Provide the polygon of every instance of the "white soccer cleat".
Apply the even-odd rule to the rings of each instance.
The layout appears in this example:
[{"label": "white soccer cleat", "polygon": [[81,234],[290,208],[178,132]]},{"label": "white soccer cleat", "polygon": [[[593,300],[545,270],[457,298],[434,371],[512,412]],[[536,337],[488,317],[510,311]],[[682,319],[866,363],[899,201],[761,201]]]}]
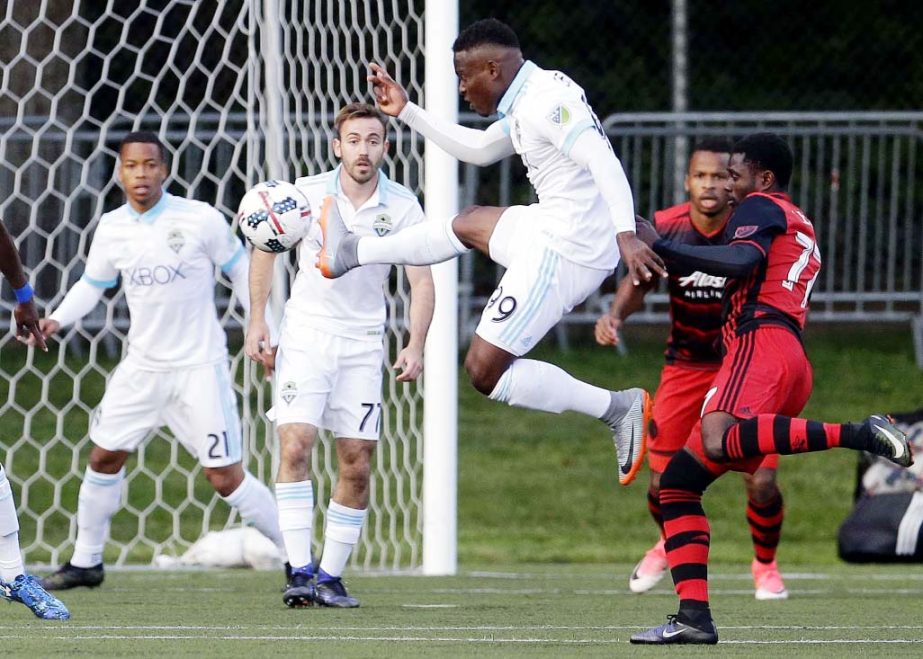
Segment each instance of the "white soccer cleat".
[{"label": "white soccer cleat", "polygon": [[648,591],[661,581],[669,568],[664,545],[665,540],[661,538],[656,545],[646,552],[644,557],[635,567],[629,579],[629,587],[632,592],[641,594]]},{"label": "white soccer cleat", "polygon": [[609,425],[613,431],[613,440],[616,450],[619,468],[619,481],[622,486],[627,485],[633,481],[643,463],[643,459],[647,449],[647,439],[652,407],[651,400],[647,392],[639,388],[627,390],[634,395],[634,399],[628,411],[622,416]]}]

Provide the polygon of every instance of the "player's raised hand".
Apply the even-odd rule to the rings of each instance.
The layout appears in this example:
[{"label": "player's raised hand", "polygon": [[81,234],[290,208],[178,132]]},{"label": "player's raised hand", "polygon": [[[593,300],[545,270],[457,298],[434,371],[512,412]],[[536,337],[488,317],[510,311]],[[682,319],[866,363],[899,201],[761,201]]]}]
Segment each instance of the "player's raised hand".
[{"label": "player's raised hand", "polygon": [[597,321],[594,330],[594,337],[598,344],[604,346],[616,346],[619,342],[619,330],[622,324],[622,320],[608,313],[604,313]]},{"label": "player's raised hand", "polygon": [[661,258],[633,232],[627,231],[617,234],[617,240],[621,255],[628,269],[628,274],[635,286],[651,281],[654,274],[664,277],[668,274]]},{"label": "player's raised hand", "polygon": [[47,353],[48,349],[35,306],[33,300],[18,304],[14,310],[14,315],[16,326],[17,340],[31,346],[37,346]]},{"label": "player's raised hand", "polygon": [[398,116],[408,102],[408,95],[405,89],[388,74],[383,67],[376,63],[370,63],[369,67],[372,72],[367,78],[372,84],[373,93],[381,111],[390,116]]},{"label": "player's raised hand", "polygon": [[407,382],[416,380],[423,371],[423,363],[424,365],[422,350],[407,345],[399,354],[392,367],[402,371],[394,378],[399,382]]}]

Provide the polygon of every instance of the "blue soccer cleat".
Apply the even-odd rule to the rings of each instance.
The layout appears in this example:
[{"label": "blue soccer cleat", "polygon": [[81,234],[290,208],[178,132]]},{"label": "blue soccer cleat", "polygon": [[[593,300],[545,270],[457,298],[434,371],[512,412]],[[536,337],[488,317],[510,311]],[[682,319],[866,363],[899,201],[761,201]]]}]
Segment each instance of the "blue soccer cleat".
[{"label": "blue soccer cleat", "polygon": [[630,636],[630,643],[635,644],[716,644],[718,640],[718,633],[713,621],[709,621],[705,630],[678,621],[676,615],[669,615],[666,624]]},{"label": "blue soccer cleat", "polygon": [[283,594],[283,600],[286,605],[291,608],[303,608],[313,606],[315,598],[315,587],[313,581],[313,575],[298,571],[293,571]]},{"label": "blue soccer cleat", "polygon": [[314,601],[321,606],[337,608],[354,608],[359,607],[359,602],[356,598],[349,596],[341,579],[337,578],[333,578],[319,579],[315,587]]},{"label": "blue soccer cleat", "polygon": [[70,618],[70,613],[63,603],[44,589],[38,580],[31,575],[23,574],[18,576],[10,583],[0,582],[0,596],[12,602],[20,602],[29,608],[37,617],[47,620],[66,620]]}]

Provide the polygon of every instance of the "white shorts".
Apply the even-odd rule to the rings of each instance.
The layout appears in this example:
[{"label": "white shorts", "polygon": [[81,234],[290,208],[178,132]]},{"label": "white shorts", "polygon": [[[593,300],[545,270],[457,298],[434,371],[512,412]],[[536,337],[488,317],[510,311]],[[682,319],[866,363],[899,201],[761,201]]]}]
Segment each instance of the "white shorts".
[{"label": "white shorts", "polygon": [[140,369],[128,359],[118,365],[111,375],[103,397],[91,420],[90,437],[95,444],[107,450],[133,452],[154,431],[166,425],[185,448],[205,467],[221,467],[240,462],[242,458],[242,437],[236,398],[232,387],[227,363],[220,363],[162,372]]},{"label": "white shorts", "polygon": [[535,216],[540,212],[537,205],[509,207],[501,216],[490,239],[489,247],[491,259],[508,268],[486,305],[475,333],[489,343],[518,357],[530,351],[562,317],[598,289],[603,281],[613,271],[586,267],[569,260],[549,247],[549,239],[536,228]]},{"label": "white shorts", "polygon": [[303,423],[330,430],[337,438],[379,440],[382,411],[382,375],[383,347],[381,341],[365,341],[342,337],[311,329],[298,331],[298,344],[293,345],[283,339],[276,357],[276,370],[273,389],[273,407],[266,416],[278,425],[290,423]]}]

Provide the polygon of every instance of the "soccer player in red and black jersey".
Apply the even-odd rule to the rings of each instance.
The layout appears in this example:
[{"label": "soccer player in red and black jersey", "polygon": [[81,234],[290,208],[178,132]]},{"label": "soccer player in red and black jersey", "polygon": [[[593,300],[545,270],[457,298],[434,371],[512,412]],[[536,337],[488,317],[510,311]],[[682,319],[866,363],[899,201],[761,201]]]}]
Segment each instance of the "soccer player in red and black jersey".
[{"label": "soccer player in red and black jersey", "polygon": [[[721,363],[720,338],[722,323],[722,299],[726,278],[698,270],[688,275],[672,274],[668,279],[671,325],[660,382],[654,400],[653,419],[648,437],[647,457],[651,473],[647,499],[650,513],[660,530],[661,537],[632,571],[628,586],[635,593],[646,592],[659,582],[668,568],[659,499],[661,475],[673,455],[684,446],[700,415],[703,402]],[[654,227],[663,238],[687,245],[722,245],[725,241],[724,230],[731,212],[727,168],[732,145],[726,138],[708,138],[693,147],[684,183],[689,201],[654,213]],[[766,456],[754,474],[744,474],[748,494],[747,517],[753,540],[755,557],[751,565],[757,599],[784,599],[787,593],[775,560],[783,518],[782,496],[776,484],[777,455]],[[625,319],[641,308],[645,294],[653,288],[653,283],[636,286],[626,277],[616,292],[609,313],[602,315],[596,323],[595,338],[602,345],[618,344],[618,331]]]},{"label": "soccer player in red and black jersey", "polygon": [[736,208],[726,228],[726,246],[691,246],[664,239],[652,240],[654,250],[664,259],[671,273],[682,274],[698,270],[729,278],[725,293],[724,360],[706,396],[698,432],[694,431],[684,449],[674,454],[661,478],[660,502],[665,527],[667,556],[679,601],[679,613],[668,617],[667,623],[631,636],[632,644],[716,643],[719,637],[708,605],[707,566],[710,532],[701,502],[703,492],[715,479],[730,470],[752,473],[766,455],[799,453],[839,447],[870,451],[907,467],[912,461],[906,436],[883,415],[872,415],[861,423],[833,424],[794,418],[804,407],[812,388],[812,371],[801,341],[811,289],[820,269],[820,256],[812,223],[785,193],[792,172],[793,156],[786,142],[774,134],[764,133],[747,136],[735,144],[728,168],[728,188]]}]

